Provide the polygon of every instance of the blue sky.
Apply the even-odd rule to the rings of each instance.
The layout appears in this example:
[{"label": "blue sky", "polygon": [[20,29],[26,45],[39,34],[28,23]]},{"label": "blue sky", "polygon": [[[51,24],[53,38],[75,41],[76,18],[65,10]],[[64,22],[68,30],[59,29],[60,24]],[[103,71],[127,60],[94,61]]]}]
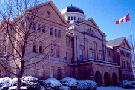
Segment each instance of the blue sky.
[{"label": "blue sky", "polygon": [[130,32],[130,28],[129,23],[126,22],[118,25],[116,24],[115,23],[116,20],[119,19],[128,14],[129,11],[130,13],[130,14],[132,26],[133,33],[135,34],[135,4],[135,0],[51,0],[55,3],[59,10],[60,10],[65,7],[71,5],[71,4],[80,8],[84,11],[87,18],[91,18],[91,17],[95,20],[97,24],[104,33],[106,33],[106,37],[107,39],[108,40],[120,37],[128,37],[129,39]]}]

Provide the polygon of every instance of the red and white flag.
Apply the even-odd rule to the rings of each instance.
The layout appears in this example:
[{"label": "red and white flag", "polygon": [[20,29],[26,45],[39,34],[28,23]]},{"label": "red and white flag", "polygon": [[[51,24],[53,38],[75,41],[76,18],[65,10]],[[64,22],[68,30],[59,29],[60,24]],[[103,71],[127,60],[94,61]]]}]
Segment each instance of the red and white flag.
[{"label": "red and white flag", "polygon": [[116,20],[116,24],[120,24],[121,23],[130,21],[130,17],[129,14],[127,15],[122,18],[118,20]]}]

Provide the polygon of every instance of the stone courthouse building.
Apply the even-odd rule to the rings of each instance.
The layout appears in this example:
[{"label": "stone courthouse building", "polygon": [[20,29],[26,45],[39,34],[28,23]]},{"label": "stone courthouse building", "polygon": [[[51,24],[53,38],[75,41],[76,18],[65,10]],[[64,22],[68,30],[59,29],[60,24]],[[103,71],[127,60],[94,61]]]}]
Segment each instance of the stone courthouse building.
[{"label": "stone courthouse building", "polygon": [[[23,32],[28,30],[33,33],[28,35],[27,39],[28,43],[26,45],[24,58],[25,62],[24,75],[30,75],[35,76],[41,78],[55,77],[58,79],[65,77],[74,77],[78,79],[92,79],[96,81],[98,85],[116,85],[122,80],[132,80],[133,75],[132,71],[131,60],[131,48],[128,43],[125,37],[119,38],[114,40],[106,41],[106,35],[100,29],[96,23],[92,18],[86,19],[85,14],[82,10],[72,5],[67,7],[60,12],[57,8],[52,1],[48,1],[48,2],[38,5],[27,10],[21,15],[15,18],[11,23],[14,27],[19,33],[19,34],[11,30],[13,35],[15,39],[12,39],[18,51],[21,51],[21,45],[19,44],[23,42],[22,36],[23,37],[27,34]],[[13,53],[12,47],[12,43],[11,43],[8,35],[6,35],[6,20],[3,20],[1,23],[0,33],[2,38],[1,38],[1,45],[0,47],[1,59],[6,60],[6,55]],[[1,76],[10,75],[1,67]],[[14,66],[13,62],[8,62]],[[11,61],[13,61],[14,58],[10,58]],[[4,64],[0,64],[2,66]]]}]

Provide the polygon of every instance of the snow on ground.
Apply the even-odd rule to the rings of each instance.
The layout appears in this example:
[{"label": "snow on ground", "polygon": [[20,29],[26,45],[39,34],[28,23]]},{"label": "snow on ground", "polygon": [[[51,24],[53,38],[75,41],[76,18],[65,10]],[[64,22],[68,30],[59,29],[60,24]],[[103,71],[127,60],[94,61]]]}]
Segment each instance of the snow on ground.
[{"label": "snow on ground", "polygon": [[97,90],[135,90],[135,89],[124,89],[120,87],[97,87]]}]

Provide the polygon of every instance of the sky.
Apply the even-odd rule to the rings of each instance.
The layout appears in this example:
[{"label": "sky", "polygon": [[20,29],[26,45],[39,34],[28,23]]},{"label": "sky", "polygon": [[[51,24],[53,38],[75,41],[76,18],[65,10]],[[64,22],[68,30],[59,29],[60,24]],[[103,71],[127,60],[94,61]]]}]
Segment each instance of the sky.
[{"label": "sky", "polygon": [[[98,26],[99,26],[100,30],[106,34],[106,39],[109,40],[110,40],[121,37],[125,37],[129,38],[130,34],[131,36],[131,30],[134,36],[135,32],[135,0],[52,0],[59,10],[61,10],[66,7],[72,5],[77,7],[83,10],[85,14],[86,18],[93,18]],[[132,27],[130,27],[129,22],[127,22],[117,25],[119,24],[115,24],[115,21],[123,17],[129,13],[130,15],[131,20],[130,20]],[[48,0],[46,0],[37,0],[40,2],[44,2]],[[0,0],[0,4],[2,4],[4,0]]]},{"label": "sky", "polygon": [[[55,3],[59,10],[60,10],[66,7],[66,6],[70,6],[72,4],[74,6],[76,6],[83,10],[85,12],[86,18],[93,18],[99,27],[101,31],[105,33],[106,35],[106,39],[109,40],[110,40],[121,37],[125,37],[129,38],[129,37],[131,34],[131,29],[134,35],[135,33],[135,0],[51,0]],[[130,16],[131,20],[130,20],[132,27],[130,28],[129,22],[127,22],[120,24],[115,24],[115,22],[116,20],[121,18],[128,14],[129,12]]]}]

